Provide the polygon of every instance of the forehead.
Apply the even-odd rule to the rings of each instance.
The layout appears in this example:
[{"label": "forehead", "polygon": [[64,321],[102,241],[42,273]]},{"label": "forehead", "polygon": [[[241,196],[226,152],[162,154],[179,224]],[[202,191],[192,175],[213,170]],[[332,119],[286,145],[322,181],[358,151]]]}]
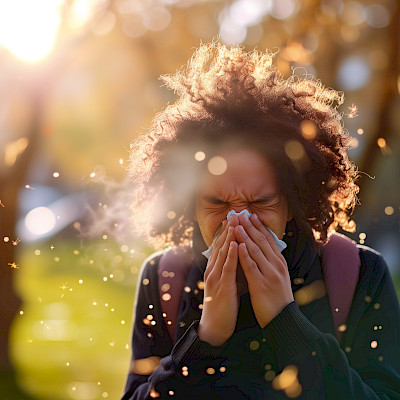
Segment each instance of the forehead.
[{"label": "forehead", "polygon": [[200,192],[211,192],[222,195],[226,192],[230,193],[259,194],[272,194],[279,191],[279,187],[275,168],[271,162],[259,153],[254,150],[248,149],[240,149],[223,153],[219,156],[226,162],[226,169],[224,173],[220,175],[215,175],[208,170],[200,186]]}]

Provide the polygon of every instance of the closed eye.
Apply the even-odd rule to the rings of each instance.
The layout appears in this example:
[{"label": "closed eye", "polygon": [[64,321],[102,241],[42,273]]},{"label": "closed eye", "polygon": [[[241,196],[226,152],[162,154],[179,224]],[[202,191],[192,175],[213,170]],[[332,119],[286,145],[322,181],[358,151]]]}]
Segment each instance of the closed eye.
[{"label": "closed eye", "polygon": [[226,202],[221,199],[217,197],[205,196],[204,199],[207,202],[211,204],[218,205],[223,205],[227,204]]}]

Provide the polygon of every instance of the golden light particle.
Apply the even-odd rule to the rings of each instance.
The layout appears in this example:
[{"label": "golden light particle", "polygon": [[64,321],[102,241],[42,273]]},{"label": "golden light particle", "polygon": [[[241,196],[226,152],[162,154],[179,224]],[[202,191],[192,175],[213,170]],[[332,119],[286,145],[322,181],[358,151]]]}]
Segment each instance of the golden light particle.
[{"label": "golden light particle", "polygon": [[297,381],[298,369],[297,367],[293,365],[288,365],[290,366],[285,367],[281,374],[278,375],[274,380],[272,384],[273,388],[276,390],[283,390],[289,387],[295,383]]},{"label": "golden light particle", "polygon": [[129,246],[127,245],[122,245],[120,248],[121,252],[124,253],[128,252],[129,250]]},{"label": "golden light particle", "polygon": [[300,125],[301,129],[302,136],[306,139],[311,140],[315,138],[317,133],[317,128],[314,122],[310,120],[303,120]]},{"label": "golden light particle", "polygon": [[145,278],[145,280],[144,278],[142,282],[143,284],[143,285],[147,286],[149,283],[150,282],[149,279]]},{"label": "golden light particle", "polygon": [[60,176],[59,172],[54,172],[53,175],[54,178],[58,178]]},{"label": "golden light particle", "polygon": [[222,366],[223,367],[220,367],[219,371],[222,373],[226,372],[226,367]]},{"label": "golden light particle", "polygon": [[202,310],[203,308],[203,304],[199,304],[198,308]]},{"label": "golden light particle", "polygon": [[294,382],[294,384],[286,388],[285,391],[286,396],[290,398],[295,398],[299,397],[302,392],[302,387],[299,383],[298,380],[297,382]]},{"label": "golden light particle", "polygon": [[154,315],[150,315],[150,314],[146,316],[147,319],[151,321],[151,319],[152,321],[154,317],[152,316]]},{"label": "golden light particle", "polygon": [[389,216],[394,214],[394,208],[392,206],[388,206],[386,207],[385,207],[384,211],[386,215],[390,215]]},{"label": "golden light particle", "polygon": [[109,280],[108,279],[107,277],[103,277],[103,281],[105,282]]},{"label": "golden light particle", "polygon": [[124,161],[121,157],[119,160],[119,164],[122,165],[123,165]]},{"label": "golden light particle", "polygon": [[21,315],[25,314],[23,313],[25,312],[21,310],[19,313]]},{"label": "golden light particle", "polygon": [[373,299],[369,296],[365,296],[364,300],[368,303],[370,303],[372,300]]},{"label": "golden light particle", "polygon": [[57,262],[61,261],[60,260],[60,258],[58,257],[54,257],[54,261]]},{"label": "golden light particle", "polygon": [[168,276],[168,277],[173,278],[175,276],[174,272],[170,272]]},{"label": "golden light particle", "polygon": [[311,356],[316,356],[316,354],[317,354],[315,350],[314,351],[313,350],[311,354],[313,355]]},{"label": "golden light particle", "polygon": [[154,325],[152,326],[156,325],[156,321],[152,320],[154,321],[151,321],[151,325]]},{"label": "golden light particle", "polygon": [[197,285],[200,290],[204,290],[204,283],[203,281],[199,281],[198,280]]},{"label": "golden light particle", "polygon": [[108,392],[103,392],[102,395],[103,398],[107,398],[108,396]]},{"label": "golden light particle", "polygon": [[162,274],[163,277],[168,277],[169,276],[169,272],[167,271],[163,271]]},{"label": "golden light particle", "polygon": [[167,325],[172,325],[172,321],[167,321]]},{"label": "golden light particle", "polygon": [[187,377],[189,373],[187,372],[189,371],[182,371],[182,375],[186,377],[186,375]]},{"label": "golden light particle", "polygon": [[206,303],[207,302],[211,302],[212,300],[212,296],[207,296],[206,298],[205,296],[204,302]]},{"label": "golden light particle", "polygon": [[38,256],[39,254],[40,256],[41,252],[38,248],[37,250],[35,250],[34,254]]},{"label": "golden light particle", "polygon": [[382,362],[383,360],[383,356],[379,356],[378,359],[378,361]]},{"label": "golden light particle", "polygon": [[375,303],[374,305],[374,309],[376,310],[380,309],[380,304],[379,303]]},{"label": "golden light particle", "polygon": [[367,236],[366,233],[361,233],[360,232],[359,237],[361,240],[365,240]]},{"label": "golden light particle", "polygon": [[123,325],[127,322],[125,320],[121,320],[121,324]]},{"label": "golden light particle", "polygon": [[373,329],[373,330],[377,331],[375,330],[378,330],[378,326],[374,326]]},{"label": "golden light particle", "polygon": [[153,309],[154,307],[151,303],[148,307],[149,309]]},{"label": "golden light particle", "polygon": [[196,151],[194,158],[195,156],[195,160],[200,162],[201,161],[202,161],[206,158],[206,154],[202,151],[198,151],[197,153]]},{"label": "golden light particle", "polygon": [[170,396],[173,396],[174,395],[174,391],[173,390],[169,390],[169,392],[168,392]]},{"label": "golden light particle", "polygon": [[377,348],[378,344],[376,340],[375,340],[371,342],[371,348],[373,348],[373,349]]},{"label": "golden light particle", "polygon": [[150,392],[150,397],[152,398],[156,398],[160,397],[160,394],[157,392],[152,388]]},{"label": "golden light particle", "polygon": [[5,243],[9,242],[10,238],[9,240],[9,237],[5,236],[3,239]]},{"label": "golden light particle", "polygon": [[151,321],[146,318],[145,318],[141,321],[146,325],[151,325]]},{"label": "golden light particle", "polygon": [[162,314],[162,315],[165,319],[167,316],[167,314],[165,312],[163,313]]},{"label": "golden light particle", "polygon": [[360,244],[364,244],[365,242],[365,240],[361,239],[359,241]]},{"label": "golden light particle", "polygon": [[216,372],[214,368],[210,367],[206,369],[206,373],[210,375],[216,374],[214,373]]},{"label": "golden light particle", "polygon": [[166,283],[161,286],[161,291],[163,292],[167,292],[170,288],[170,284]]},{"label": "golden light particle", "polygon": [[260,345],[260,343],[256,340],[252,340],[254,341],[251,341],[249,346],[250,348],[250,350],[255,351],[259,349]]},{"label": "golden light particle", "polygon": [[73,250],[73,254],[75,255],[79,255],[79,250],[75,250],[77,249]]},{"label": "golden light particle", "polygon": [[162,300],[165,301],[169,301],[171,298],[171,294],[167,293],[164,293],[162,296]]},{"label": "golden light particle", "polygon": [[347,353],[351,352],[351,346],[350,348],[349,346],[345,348],[345,350]]},{"label": "golden light particle", "polygon": [[344,332],[348,329],[347,328],[346,324],[343,324],[339,326],[338,329],[339,332]]},{"label": "golden light particle", "polygon": [[71,364],[68,362],[66,362],[66,366],[69,366]]},{"label": "golden light particle", "polygon": [[350,141],[349,144],[350,148],[352,148],[353,149],[358,147],[359,145],[359,140],[355,137],[350,137]]},{"label": "golden light particle", "polygon": [[191,289],[189,286],[185,286],[184,289],[185,292],[188,293],[192,290]]},{"label": "golden light particle", "polygon": [[273,379],[277,376],[276,375],[275,371],[271,370],[269,370],[265,373],[264,378],[265,380],[269,382],[275,380]]},{"label": "golden light particle", "polygon": [[208,169],[211,174],[216,175],[221,175],[225,173],[227,169],[227,163],[225,159],[223,157],[219,156],[215,156],[210,159],[208,163]]},{"label": "golden light particle", "polygon": [[339,312],[339,308],[336,307],[335,310],[335,312]]},{"label": "golden light particle", "polygon": [[364,134],[364,130],[360,128],[358,129],[357,130],[357,134],[362,135]]},{"label": "golden light particle", "polygon": [[272,369],[272,365],[270,364],[266,364],[264,368],[266,369],[264,370],[268,370]]},{"label": "golden light particle", "polygon": [[293,281],[294,284],[299,285],[304,283],[304,278],[294,278]]},{"label": "golden light particle", "polygon": [[287,155],[291,160],[295,161],[299,161],[305,156],[305,152],[304,148],[302,144],[296,140],[289,140],[285,145],[285,151]]},{"label": "golden light particle", "polygon": [[377,141],[377,145],[381,148],[385,148],[386,146],[386,140],[383,138],[379,138]]},{"label": "golden light particle", "polygon": [[167,214],[167,218],[170,219],[174,219],[176,217],[176,213],[173,211],[168,211]]},{"label": "golden light particle", "polygon": [[182,371],[188,371],[188,367],[187,366],[183,366],[182,369]]}]

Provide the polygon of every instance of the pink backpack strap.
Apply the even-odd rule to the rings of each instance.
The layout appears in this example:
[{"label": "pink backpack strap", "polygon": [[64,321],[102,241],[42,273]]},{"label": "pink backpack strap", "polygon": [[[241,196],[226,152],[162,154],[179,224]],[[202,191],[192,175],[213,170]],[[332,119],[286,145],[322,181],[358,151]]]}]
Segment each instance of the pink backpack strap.
[{"label": "pink backpack strap", "polygon": [[174,342],[177,317],[178,311],[188,272],[192,263],[192,260],[190,248],[183,246],[172,248],[162,255],[158,265],[158,283],[161,306],[170,338]]},{"label": "pink backpack strap", "polygon": [[359,255],[359,250],[356,246],[356,243],[347,237],[341,234],[333,233],[330,238],[329,242],[325,245],[322,251],[322,271],[328,295],[335,330],[336,334],[336,338],[340,341],[342,334],[346,329],[346,322],[352,303],[356,286],[359,278],[361,262]]}]

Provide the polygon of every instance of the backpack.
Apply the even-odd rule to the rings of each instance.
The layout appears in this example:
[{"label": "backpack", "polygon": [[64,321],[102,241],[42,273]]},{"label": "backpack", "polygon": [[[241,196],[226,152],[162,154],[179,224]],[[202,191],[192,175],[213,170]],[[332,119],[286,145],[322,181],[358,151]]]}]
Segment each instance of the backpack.
[{"label": "backpack", "polygon": [[[322,272],[330,306],[336,337],[339,343],[343,332],[347,329],[345,325],[351,306],[359,276],[361,263],[358,249],[355,242],[341,234],[333,233],[328,243],[322,249]],[[162,255],[158,267],[158,283],[161,306],[164,315],[169,336],[174,343],[175,328],[182,294],[191,264],[191,255],[189,247],[176,247],[169,250]],[[170,278],[174,278],[172,286]],[[296,291],[295,294],[304,289],[303,288]],[[324,289],[322,295],[326,294]]]}]

